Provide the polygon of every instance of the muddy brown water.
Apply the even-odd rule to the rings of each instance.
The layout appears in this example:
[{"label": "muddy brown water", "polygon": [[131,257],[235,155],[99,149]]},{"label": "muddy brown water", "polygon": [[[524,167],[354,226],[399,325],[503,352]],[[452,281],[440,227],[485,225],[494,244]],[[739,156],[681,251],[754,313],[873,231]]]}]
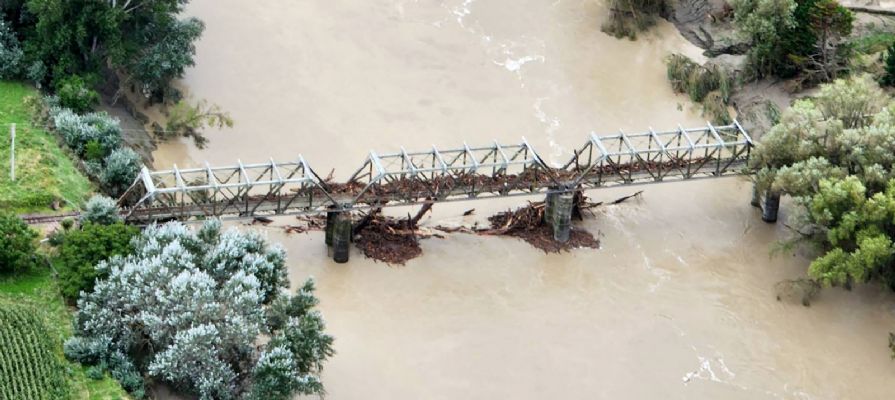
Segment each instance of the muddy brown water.
[{"label": "muddy brown water", "polygon": [[[775,299],[774,283],[803,276],[808,260],[801,256],[769,256],[769,247],[785,235],[784,226],[764,224],[748,202],[748,182],[729,179],[647,186],[641,200],[601,209],[581,225],[602,236],[602,248],[547,256],[519,240],[458,235],[423,241],[424,255],[399,268],[368,261],[355,251],[349,264],[331,263],[320,232],[287,236],[275,227],[265,228],[271,239],[288,247],[290,278],[297,283],[312,275],[317,279],[321,304],[338,351],[322,375],[331,399],[567,398],[572,399],[890,399],[895,391],[895,366],[886,348],[888,331],[895,330],[895,297],[874,286],[851,291],[825,290],[809,307]],[[669,90],[661,60],[671,52],[700,53],[665,23],[636,41],[616,40],[599,32],[606,5],[584,0],[324,0],[289,1],[193,0],[188,13],[201,17],[208,27],[198,47],[198,65],[189,71],[183,84],[194,96],[208,98],[230,111],[237,123],[233,130],[209,132],[210,146],[202,151],[181,140],[164,144],[155,152],[156,168],[195,165],[206,160],[214,164],[293,159],[300,153],[322,174],[334,167],[342,178],[359,165],[368,150],[386,151],[467,143],[514,142],[525,136],[550,162],[560,162],[593,131],[600,133],[701,124],[698,109]],[[524,201],[516,199],[438,206],[426,225],[468,223]],[[623,188],[590,192],[597,200],[611,200],[634,191]],[[467,208],[477,208],[476,216],[462,217]]]}]

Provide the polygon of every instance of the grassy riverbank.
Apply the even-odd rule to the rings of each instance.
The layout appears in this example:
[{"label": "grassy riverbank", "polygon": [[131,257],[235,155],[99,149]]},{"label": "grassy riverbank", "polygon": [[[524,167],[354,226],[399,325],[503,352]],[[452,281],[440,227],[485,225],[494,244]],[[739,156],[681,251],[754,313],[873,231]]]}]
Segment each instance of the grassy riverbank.
[{"label": "grassy riverbank", "polygon": [[[65,152],[53,134],[45,130],[31,126],[31,115],[24,103],[26,97],[39,95],[36,89],[25,84],[17,82],[0,81],[0,162],[0,209],[11,210],[20,213],[49,211],[51,205],[55,200],[63,208],[74,208],[85,200],[94,188],[87,177],[78,170],[75,163]],[[16,182],[11,181],[9,172],[10,142],[10,123],[17,123],[15,148],[16,166]]]},{"label": "grassy riverbank", "polygon": [[124,399],[129,398],[117,382],[106,374],[101,380],[94,380],[87,376],[87,369],[79,364],[66,361],[62,353],[62,343],[72,335],[72,315],[69,309],[65,304],[53,278],[48,270],[44,270],[9,276],[0,275],[0,303],[9,302],[33,311],[44,323],[48,329],[48,334],[55,348],[55,354],[66,368],[65,374],[70,387],[71,398],[81,400],[101,400]]}]

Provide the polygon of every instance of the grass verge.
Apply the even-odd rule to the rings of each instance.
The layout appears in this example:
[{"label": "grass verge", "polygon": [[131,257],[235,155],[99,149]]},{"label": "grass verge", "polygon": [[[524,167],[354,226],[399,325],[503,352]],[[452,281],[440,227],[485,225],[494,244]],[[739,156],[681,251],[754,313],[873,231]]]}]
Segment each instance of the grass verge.
[{"label": "grass verge", "polygon": [[[23,83],[17,82],[0,81],[0,209],[12,210],[18,213],[47,212],[54,201],[58,201],[63,208],[70,209],[79,206],[93,190],[93,186],[86,176],[81,173],[74,162],[65,152],[53,134],[43,129],[31,126],[31,115],[24,103],[24,99],[29,96],[39,96],[37,90]],[[15,148],[16,168],[16,181],[11,181],[9,172],[10,148],[10,123],[17,123]]]}]

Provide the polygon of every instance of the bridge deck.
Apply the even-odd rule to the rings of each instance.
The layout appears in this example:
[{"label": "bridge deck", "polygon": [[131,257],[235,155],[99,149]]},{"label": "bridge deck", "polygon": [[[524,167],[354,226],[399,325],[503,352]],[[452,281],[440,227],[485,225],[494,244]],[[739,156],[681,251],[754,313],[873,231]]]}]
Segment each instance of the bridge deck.
[{"label": "bridge deck", "polygon": [[746,131],[736,122],[730,125],[715,127],[708,123],[705,127],[658,132],[651,130],[642,133],[599,136],[592,134],[567,163],[559,167],[549,167],[524,139],[521,144],[503,145],[496,142],[487,146],[440,150],[434,147],[425,151],[378,154],[372,151],[347,182],[337,183],[321,179],[301,156],[294,162],[274,162],[215,167],[150,171],[144,168],[132,186],[119,200],[129,221],[144,223],[162,220],[198,217],[249,217],[253,216],[318,213],[333,209],[347,210],[524,195],[724,176],[738,174],[747,162],[753,143]]}]

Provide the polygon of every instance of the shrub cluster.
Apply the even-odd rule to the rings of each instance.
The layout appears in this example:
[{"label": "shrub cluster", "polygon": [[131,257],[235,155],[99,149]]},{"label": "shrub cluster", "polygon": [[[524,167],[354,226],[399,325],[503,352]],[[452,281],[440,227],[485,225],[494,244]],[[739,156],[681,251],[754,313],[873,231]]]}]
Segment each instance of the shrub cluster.
[{"label": "shrub cluster", "polygon": [[84,163],[86,170],[91,177],[97,180],[105,193],[114,197],[120,196],[135,179],[141,165],[141,158],[136,152],[122,145],[122,135],[119,121],[104,112],[97,112],[80,115],[68,108],[62,107],[60,97],[49,97],[46,101],[50,118],[65,143]]},{"label": "shrub cluster", "polygon": [[58,280],[61,292],[67,299],[75,300],[82,291],[92,291],[96,278],[105,278],[97,272],[95,265],[114,256],[123,256],[129,253],[132,248],[130,244],[132,238],[137,235],[139,231],[136,227],[125,225],[119,222],[107,225],[86,222],[78,229],[70,229],[63,232],[58,244],[58,252],[53,259],[53,263],[58,274]]},{"label": "shrub cluster", "polygon": [[668,79],[674,91],[680,93],[686,93],[692,101],[703,104],[703,115],[715,122],[726,124],[732,121],[728,108],[733,80],[725,69],[716,65],[703,66],[680,54],[672,54],[666,61]]},{"label": "shrub cluster", "polygon": [[[293,297],[283,291],[287,285],[284,250],[272,247],[257,232],[223,231],[219,221],[211,220],[195,231],[180,223],[151,226],[131,241],[132,251],[124,257],[113,257],[96,265],[97,279],[93,291],[81,293],[76,318],[76,336],[65,343],[65,353],[69,358],[110,371],[135,398],[145,396],[143,375],[165,382],[182,392],[206,399],[287,400],[298,394],[323,394],[319,377],[324,361],[333,354],[333,338],[326,334],[323,318],[314,308],[317,304],[313,281],[307,281]],[[260,347],[256,345],[260,334],[269,335],[270,341]]]},{"label": "shrub cluster", "polygon": [[38,236],[37,232],[32,229],[23,221],[15,215],[4,212],[0,212],[0,273],[22,272],[29,269],[36,264],[35,254],[36,248],[36,240]]}]

